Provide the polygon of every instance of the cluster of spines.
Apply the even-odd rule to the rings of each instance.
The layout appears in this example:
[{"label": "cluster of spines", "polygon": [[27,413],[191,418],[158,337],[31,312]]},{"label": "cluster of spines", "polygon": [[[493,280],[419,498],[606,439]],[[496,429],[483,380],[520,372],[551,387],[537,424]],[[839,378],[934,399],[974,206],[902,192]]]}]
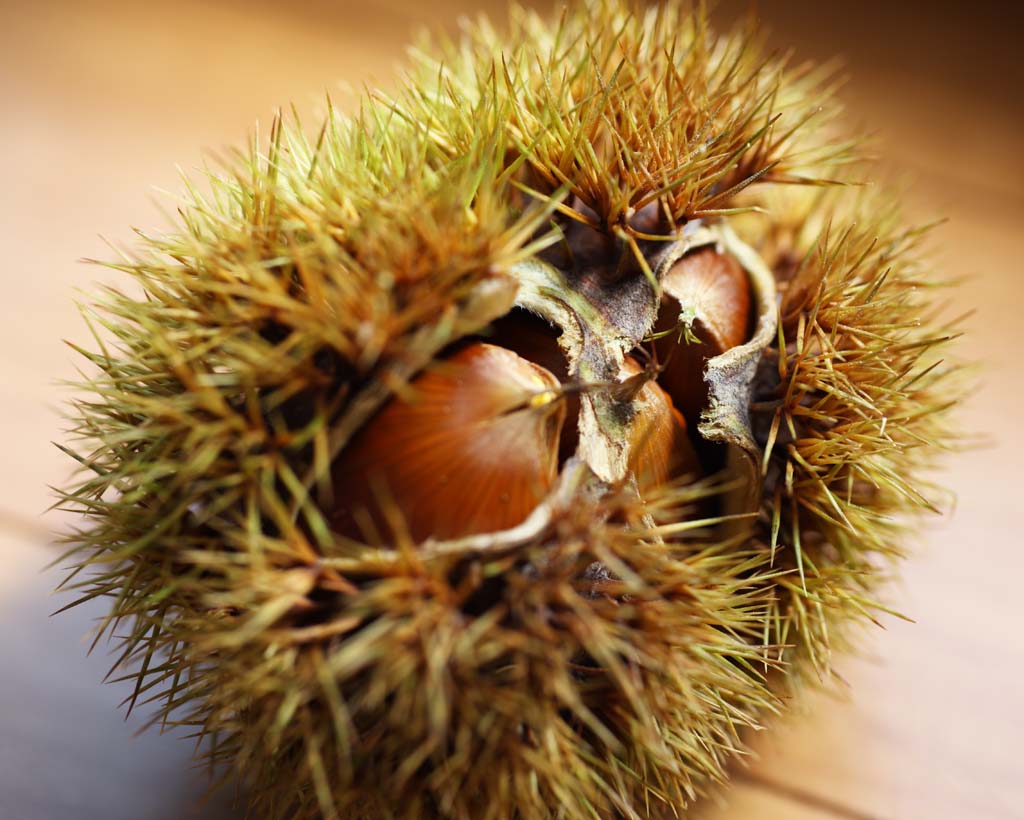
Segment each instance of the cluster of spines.
[{"label": "cluster of spines", "polygon": [[765,484],[759,537],[784,575],[773,581],[776,597],[766,637],[779,647],[794,647],[795,671],[803,671],[805,659],[820,676],[829,673],[834,646],[842,646],[846,623],[874,618],[885,609],[876,593],[890,573],[893,560],[903,556],[915,513],[935,510],[947,494],[927,479],[939,453],[954,449],[961,440],[948,414],[964,391],[961,363],[945,359],[947,344],[958,336],[961,318],[941,318],[947,306],[935,291],[947,283],[934,272],[922,247],[929,229],[903,227],[897,207],[880,195],[861,192],[851,197],[815,197],[791,202],[790,215],[761,236],[762,251],[775,266],[782,290],[778,344],[769,350],[752,410],[764,447]]},{"label": "cluster of spines", "polygon": [[[765,614],[765,598],[749,577],[761,560],[717,547],[667,546],[643,537],[643,527],[608,523],[606,516],[637,517],[636,501],[627,495],[568,513],[549,537],[502,554],[425,561],[416,550],[321,560],[318,565],[274,569],[247,555],[205,555],[206,568],[234,580],[221,596],[222,612],[196,611],[187,617],[188,645],[150,675],[157,682],[189,666],[197,678],[179,691],[187,709],[174,720],[208,736],[210,761],[239,768],[258,789],[255,807],[265,815],[314,816],[482,817],[537,816],[558,806],[570,816],[600,815],[611,807],[625,817],[649,817],[652,806],[681,806],[693,799],[741,748],[740,732],[773,706],[756,634]],[[595,562],[611,569],[612,575],[587,575]],[[198,579],[186,585],[208,596],[207,582]],[[689,490],[696,501],[706,488]]]},{"label": "cluster of spines", "polygon": [[563,196],[562,213],[607,232],[643,237],[631,224],[634,214],[648,206],[657,207],[666,233],[690,220],[730,215],[754,206],[734,202],[743,190],[758,183],[823,184],[822,174],[847,160],[852,144],[808,134],[827,127],[834,113],[828,70],[791,66],[783,57],[767,55],[752,28],[724,38],[711,33],[705,11],[670,2],[638,15],[620,2],[594,2],[579,14],[566,13],[556,27],[534,14],[521,11],[513,16],[510,32],[500,35],[482,24],[465,40],[440,52],[422,54],[404,92],[390,103],[410,122],[430,122],[439,142],[455,152],[475,130],[473,120],[450,115],[449,108],[471,110],[480,100],[506,99],[506,125],[511,161],[524,167],[515,185],[540,199]]}]

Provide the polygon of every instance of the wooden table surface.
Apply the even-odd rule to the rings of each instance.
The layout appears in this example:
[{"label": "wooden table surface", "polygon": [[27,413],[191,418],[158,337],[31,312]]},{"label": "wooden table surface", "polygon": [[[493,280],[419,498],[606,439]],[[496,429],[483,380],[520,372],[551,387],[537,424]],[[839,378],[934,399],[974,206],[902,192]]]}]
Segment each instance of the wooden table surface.
[{"label": "wooden table surface", "polygon": [[[40,569],[54,557],[48,533],[68,522],[42,512],[52,500],[47,486],[65,482],[69,464],[48,442],[61,437],[59,379],[74,378],[75,361],[61,340],[88,336],[72,301],[104,276],[76,259],[110,255],[99,234],[119,244],[130,240],[129,226],[163,225],[152,187],[178,190],[176,163],[192,169],[207,155],[243,141],[256,119],[266,124],[275,107],[294,101],[305,111],[315,111],[325,88],[390,83],[405,45],[424,24],[451,28],[461,13],[500,9],[499,2],[378,0],[375,4],[321,0],[237,2],[56,0],[0,5],[0,305],[0,427],[4,432],[0,503],[0,820],[81,820],[234,816],[227,798],[196,808],[202,780],[189,768],[189,743],[137,732],[141,719],[124,720],[117,708],[126,687],[99,684],[110,660],[100,651],[86,658],[84,636],[100,609],[88,606],[54,620],[47,615],[64,601],[48,595],[59,576]],[[906,174],[914,181],[907,205],[913,218],[950,217],[938,234],[942,268],[972,277],[959,293],[964,307],[977,307],[963,349],[985,365],[981,386],[962,411],[966,428],[987,434],[987,445],[954,459],[944,478],[960,497],[954,516],[930,524],[890,601],[917,623],[889,619],[867,637],[865,654],[839,662],[849,690],[812,696],[803,709],[756,738],[757,759],[718,806],[705,807],[705,818],[1024,818],[1024,620],[1023,597],[1024,329],[1024,189],[1022,71],[1014,51],[1020,23],[1011,3],[975,3],[946,15],[934,4],[863,2],[853,12],[802,2],[760,4],[774,42],[816,59],[841,53],[852,78],[844,92],[852,127],[875,134],[889,175]],[[745,4],[722,2],[717,14],[726,19]]]}]

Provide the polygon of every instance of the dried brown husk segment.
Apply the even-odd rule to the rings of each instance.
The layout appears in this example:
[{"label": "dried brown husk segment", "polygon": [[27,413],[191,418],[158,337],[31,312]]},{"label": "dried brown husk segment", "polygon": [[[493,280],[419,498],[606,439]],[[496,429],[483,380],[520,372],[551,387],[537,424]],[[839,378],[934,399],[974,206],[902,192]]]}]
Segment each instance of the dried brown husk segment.
[{"label": "dried brown husk segment", "polygon": [[720,228],[722,245],[726,252],[734,256],[748,274],[755,307],[754,331],[749,341],[708,360],[704,375],[708,386],[708,406],[702,412],[698,430],[704,439],[726,445],[729,449],[729,470],[738,479],[739,487],[728,496],[726,514],[742,515],[752,513],[759,507],[761,493],[761,467],[762,451],[751,430],[750,407],[755,375],[763,353],[774,341],[778,320],[775,279],[772,273],[754,250],[740,241],[725,223]]},{"label": "dried brown husk segment", "polygon": [[[678,241],[661,245],[649,263],[675,312],[693,310],[695,295],[702,299],[688,320],[708,328],[707,340],[696,345],[684,385],[667,379],[663,389],[676,412],[679,405],[699,412],[699,431],[703,440],[726,450],[723,461],[735,488],[725,497],[724,514],[738,517],[755,512],[759,500],[761,451],[750,429],[749,408],[753,379],[762,352],[774,340],[777,318],[774,278],[762,261],[723,224],[686,230]],[[640,320],[632,297],[621,302],[591,301],[587,290],[574,290],[568,274],[535,259],[518,266],[515,272],[521,284],[516,303],[545,317],[562,331],[559,341],[570,364],[570,377],[578,382],[615,385],[638,375],[629,368],[627,352],[641,346],[656,322],[660,302],[654,288],[637,273],[634,288],[648,291]],[[624,397],[620,389],[607,387],[583,392],[581,399],[579,456],[599,481],[609,485],[624,479],[635,465],[634,447],[644,436],[640,429],[647,423],[635,414],[634,393]],[[705,287],[693,288],[678,275],[692,255],[710,253],[725,259],[710,272],[700,271]],[[707,401],[694,401],[691,372],[702,369]],[[690,443],[678,457],[692,475],[701,473]],[[726,281],[724,287],[709,281],[719,276]],[[751,300],[755,310],[753,323],[748,313]],[[666,370],[673,375],[670,350]],[[745,338],[750,324],[755,328],[749,340]],[[734,317],[732,321],[718,320],[718,315]],[[707,313],[715,313],[717,325]]]}]

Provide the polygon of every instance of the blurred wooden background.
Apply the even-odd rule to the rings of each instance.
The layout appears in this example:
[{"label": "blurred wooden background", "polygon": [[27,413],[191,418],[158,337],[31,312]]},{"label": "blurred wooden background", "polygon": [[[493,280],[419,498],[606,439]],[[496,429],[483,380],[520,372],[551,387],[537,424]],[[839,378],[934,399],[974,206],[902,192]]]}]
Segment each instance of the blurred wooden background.
[{"label": "blurred wooden background", "polygon": [[[102,651],[86,658],[83,636],[100,610],[88,607],[54,620],[46,616],[64,600],[47,596],[59,576],[40,570],[52,557],[48,532],[63,525],[59,517],[41,515],[51,500],[47,485],[64,482],[69,464],[48,442],[60,436],[58,379],[74,377],[75,361],[60,339],[88,337],[73,304],[76,288],[89,289],[102,273],[75,260],[110,255],[99,234],[119,244],[130,241],[129,226],[163,226],[152,188],[179,189],[175,162],[187,169],[243,140],[258,118],[265,126],[275,108],[293,101],[309,113],[341,82],[390,84],[404,48],[423,25],[454,29],[458,16],[482,10],[501,16],[498,0],[379,0],[373,5],[342,0],[296,0],[290,3],[182,0],[0,3],[0,285],[0,428],[4,433],[0,481],[0,818],[16,820],[232,818],[229,796],[197,809],[202,780],[189,769],[189,743],[136,732],[142,720],[124,722],[117,706],[125,687],[99,684],[109,662]],[[1011,3],[830,3],[798,2],[761,2],[759,12],[775,43],[810,58],[842,57],[851,79],[844,92],[851,128],[874,134],[890,180],[910,177],[908,211],[915,219],[951,218],[940,231],[938,261],[945,271],[974,277],[960,292],[964,307],[978,307],[964,349],[985,364],[982,386],[963,411],[966,427],[989,435],[990,445],[955,459],[945,478],[960,496],[955,515],[929,526],[890,601],[918,623],[890,619],[870,636],[865,655],[840,662],[849,692],[816,696],[756,742],[757,760],[706,818],[1024,818],[1024,627],[1019,592],[1024,562],[1020,512],[1024,455],[1024,359],[1019,338],[1024,310],[1024,144],[1023,70],[1017,54],[1020,20]],[[715,14],[728,21],[746,5],[722,1]]]}]

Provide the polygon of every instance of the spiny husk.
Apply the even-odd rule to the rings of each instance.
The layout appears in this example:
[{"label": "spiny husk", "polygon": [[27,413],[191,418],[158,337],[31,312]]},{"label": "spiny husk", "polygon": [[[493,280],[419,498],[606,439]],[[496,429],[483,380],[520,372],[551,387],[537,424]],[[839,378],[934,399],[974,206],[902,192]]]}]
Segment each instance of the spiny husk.
[{"label": "spiny husk", "polygon": [[652,234],[635,226],[633,217],[646,206],[656,206],[661,219],[652,226],[667,234],[686,221],[724,215],[753,206],[736,207],[735,198],[751,185],[773,183],[823,184],[822,172],[846,162],[851,143],[826,137],[828,124],[835,114],[826,70],[788,64],[786,59],[766,54],[753,30],[718,38],[710,29],[703,9],[691,10],[685,3],[666,3],[639,15],[626,3],[597,0],[576,13],[565,13],[557,26],[531,12],[514,10],[509,32],[498,34],[485,22],[470,31],[468,38],[439,52],[423,52],[403,94],[391,103],[410,122],[430,123],[440,146],[457,156],[477,131],[473,120],[450,113],[499,95],[514,100],[509,119],[510,155],[529,169],[519,188],[543,199],[563,190],[571,196],[561,211],[574,219],[634,240]]},{"label": "spiny husk", "polygon": [[[624,817],[648,817],[652,806],[683,805],[721,775],[721,766],[740,749],[739,731],[774,707],[756,634],[765,615],[766,598],[749,576],[762,559],[731,548],[659,544],[636,518],[635,496],[567,509],[541,537],[504,554],[424,560],[416,550],[372,551],[301,567],[274,567],[250,554],[204,552],[196,559],[219,583],[199,579],[187,584],[193,594],[217,601],[217,612],[186,613],[174,628],[187,635],[152,678],[167,682],[187,668],[192,678],[174,699],[189,702],[181,721],[212,737],[209,758],[237,766],[257,789],[255,807],[264,816],[536,817],[556,809],[569,817],[599,815],[612,807]],[[671,504],[700,496],[701,488],[677,489]]]},{"label": "spiny husk", "polygon": [[844,624],[884,610],[875,592],[905,550],[914,512],[935,511],[947,494],[927,479],[939,453],[952,450],[960,439],[947,412],[963,393],[960,363],[945,360],[947,344],[957,336],[959,319],[940,320],[945,306],[935,292],[946,284],[935,272],[921,249],[929,228],[904,228],[895,204],[881,196],[860,193],[851,197],[810,197],[789,202],[789,217],[760,233],[761,251],[773,264],[782,294],[778,343],[766,352],[753,398],[754,427],[763,449],[765,484],[758,539],[769,546],[775,566],[796,572],[773,582],[778,596],[767,634],[777,645],[794,646],[796,658],[810,660],[818,675],[829,672],[831,651]]},{"label": "spiny husk", "polygon": [[[765,55],[750,32],[717,38],[701,13],[674,2],[636,15],[624,4],[594,0],[552,25],[521,11],[501,36],[482,23],[457,44],[424,50],[401,93],[365,102],[356,118],[329,111],[315,139],[283,119],[204,192],[191,185],[176,234],[142,238],[141,250],[113,266],[134,278],[136,291],[109,290],[90,315],[98,352],[80,350],[97,370],[74,407],[71,451],[86,473],[61,501],[85,520],[71,535],[69,590],[112,601],[96,637],[113,636],[119,652],[112,672],[136,681],[129,707],[146,702],[158,724],[190,727],[215,770],[244,781],[259,816],[511,818],[679,815],[742,751],[742,735],[778,705],[773,685],[830,670],[830,651],[846,622],[871,615],[887,559],[900,555],[907,515],[931,507],[921,474],[948,433],[945,411],[958,394],[952,366],[935,364],[935,349],[953,334],[931,315],[930,270],[914,256],[919,233],[901,228],[890,206],[817,187],[842,176],[857,153],[834,133],[826,74]],[[653,259],[697,223],[725,223],[765,259],[782,292],[777,341],[763,352],[751,408],[752,437],[763,449],[764,495],[746,530],[692,520],[708,499],[734,487],[681,480],[639,498],[633,486],[566,482],[536,527],[479,548],[410,540],[399,515],[390,522],[392,544],[370,547],[330,531],[331,465],[360,425],[451,345],[507,313],[517,299],[518,274],[580,226],[606,239],[607,269],[641,269],[657,299]]]}]

